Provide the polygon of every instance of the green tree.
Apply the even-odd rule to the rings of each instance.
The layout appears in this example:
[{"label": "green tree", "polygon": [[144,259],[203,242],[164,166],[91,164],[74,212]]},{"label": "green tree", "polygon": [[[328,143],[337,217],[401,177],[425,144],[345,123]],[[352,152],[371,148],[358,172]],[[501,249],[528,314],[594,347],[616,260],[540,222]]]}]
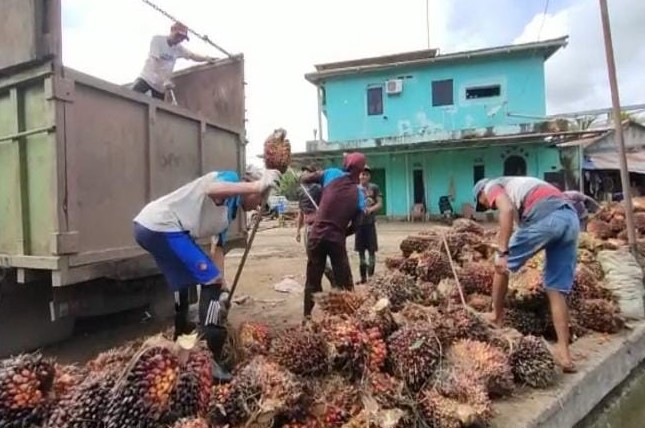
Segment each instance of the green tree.
[{"label": "green tree", "polygon": [[294,201],[298,199],[299,193],[299,178],[292,172],[288,171],[288,172],[282,175],[277,191],[277,194],[286,197],[290,201]]}]

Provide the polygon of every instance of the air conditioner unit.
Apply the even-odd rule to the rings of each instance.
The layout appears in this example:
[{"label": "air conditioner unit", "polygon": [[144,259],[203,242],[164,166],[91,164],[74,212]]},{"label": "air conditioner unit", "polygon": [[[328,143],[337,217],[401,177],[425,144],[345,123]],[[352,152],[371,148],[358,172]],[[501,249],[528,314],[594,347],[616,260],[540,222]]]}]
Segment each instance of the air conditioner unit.
[{"label": "air conditioner unit", "polygon": [[391,79],[386,82],[386,92],[388,95],[392,95],[401,93],[403,89],[403,80],[401,79]]}]

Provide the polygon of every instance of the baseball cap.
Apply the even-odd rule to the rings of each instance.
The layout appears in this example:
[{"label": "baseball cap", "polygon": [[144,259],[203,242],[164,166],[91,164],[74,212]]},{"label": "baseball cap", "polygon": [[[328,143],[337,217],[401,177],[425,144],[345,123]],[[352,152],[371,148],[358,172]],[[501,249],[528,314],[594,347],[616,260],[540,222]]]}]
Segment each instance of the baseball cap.
[{"label": "baseball cap", "polygon": [[366,158],[364,154],[357,152],[347,154],[344,158],[343,163],[343,167],[346,171],[351,172],[357,173],[365,169],[366,163]]},{"label": "baseball cap", "polygon": [[363,171],[370,173],[372,172],[371,168],[367,165],[365,165],[365,168],[364,166]]},{"label": "baseball cap", "polygon": [[479,202],[479,196],[490,179],[486,178],[482,178],[474,185],[473,190],[473,196],[475,203],[477,212],[483,212],[488,209]]},{"label": "baseball cap", "polygon": [[171,31],[180,34],[185,37],[186,40],[189,40],[188,31],[188,30],[187,26],[182,23],[178,22],[175,22],[171,27]]}]

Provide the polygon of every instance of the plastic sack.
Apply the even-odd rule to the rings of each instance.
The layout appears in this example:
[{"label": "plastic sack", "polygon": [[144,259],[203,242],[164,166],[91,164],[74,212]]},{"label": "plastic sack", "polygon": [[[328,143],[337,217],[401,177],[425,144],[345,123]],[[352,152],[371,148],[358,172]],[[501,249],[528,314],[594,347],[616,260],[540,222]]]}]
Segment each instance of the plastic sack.
[{"label": "plastic sack", "polygon": [[599,252],[597,258],[600,263],[605,274],[605,280],[604,287],[612,291],[618,302],[622,315],[627,318],[638,319],[643,319],[645,316],[645,306],[643,302],[644,291],[643,284],[643,273],[642,269],[632,254],[624,249],[613,251],[604,250]]}]

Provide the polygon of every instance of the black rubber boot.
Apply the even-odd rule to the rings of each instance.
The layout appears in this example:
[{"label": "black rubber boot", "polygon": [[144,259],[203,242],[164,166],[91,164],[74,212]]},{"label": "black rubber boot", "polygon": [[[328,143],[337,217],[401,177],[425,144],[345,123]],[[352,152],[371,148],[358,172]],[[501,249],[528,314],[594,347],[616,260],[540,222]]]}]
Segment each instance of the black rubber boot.
[{"label": "black rubber boot", "polygon": [[213,356],[213,363],[212,372],[214,381],[221,383],[226,383],[231,381],[232,377],[230,373],[222,367],[220,366],[219,362],[221,361],[222,353],[227,337],[227,331],[225,327],[212,325],[204,326],[204,331],[207,344]]},{"label": "black rubber boot", "polygon": [[366,265],[365,264],[361,264],[359,270],[360,268],[360,278],[361,276],[360,284],[362,284],[366,283],[367,279],[367,271],[368,269]]}]

